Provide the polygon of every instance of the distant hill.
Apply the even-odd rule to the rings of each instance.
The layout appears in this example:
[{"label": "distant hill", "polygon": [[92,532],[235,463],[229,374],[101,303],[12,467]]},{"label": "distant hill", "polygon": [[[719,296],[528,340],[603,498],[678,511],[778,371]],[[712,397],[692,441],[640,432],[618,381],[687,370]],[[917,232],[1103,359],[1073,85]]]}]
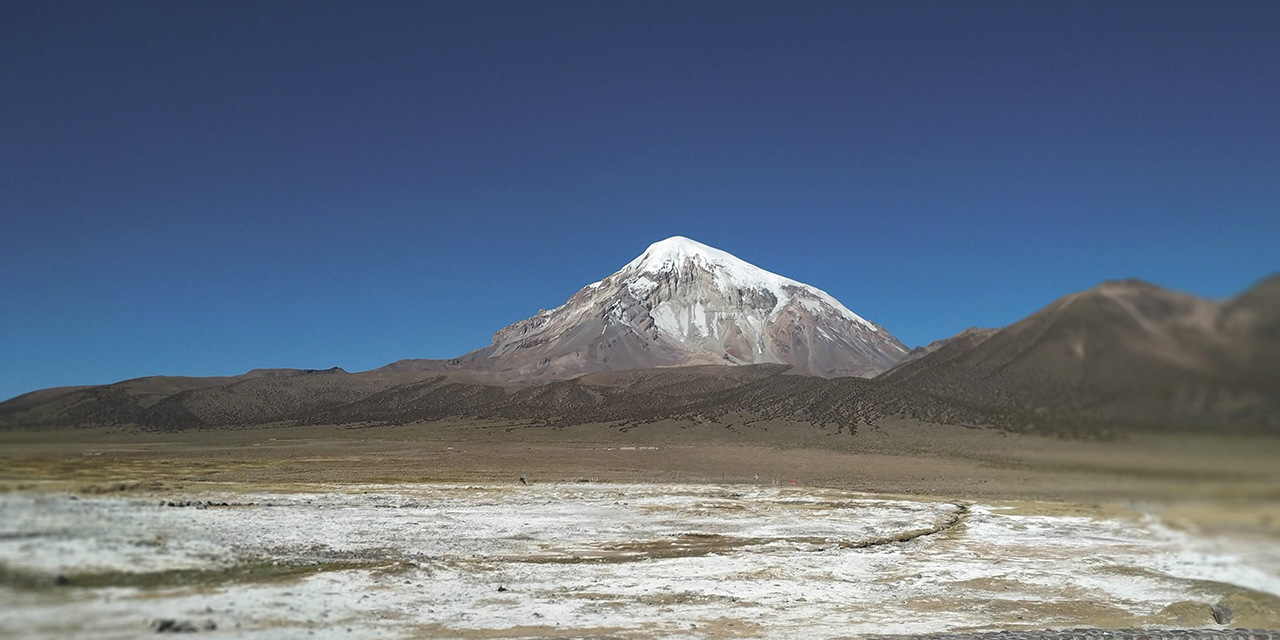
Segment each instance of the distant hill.
[{"label": "distant hill", "polygon": [[750,420],[781,418],[848,426],[873,418],[857,414],[869,405],[855,400],[876,390],[876,384],[864,378],[825,379],[789,374],[789,364],[735,366],[715,365],[605,372],[537,384],[517,384],[488,380],[471,372],[379,371],[351,374],[340,371],[296,372],[289,374],[200,379],[148,378],[51,393],[36,403],[21,397],[0,404],[0,425],[12,428],[67,426],[132,425],[151,430],[261,426],[275,424],[317,424],[398,423],[456,418],[518,420],[557,425],[620,421],[645,422],[666,419],[718,419],[735,412]]},{"label": "distant hill", "polygon": [[971,327],[953,336],[933,341],[927,345],[919,346],[912,349],[889,370],[890,371],[922,358],[936,351],[952,341],[961,340],[984,340],[1000,329]]},{"label": "distant hill", "polygon": [[654,367],[594,372],[567,380],[519,379],[505,371],[472,370],[449,361],[405,361],[363,373],[277,369],[219,378],[151,377],[98,386],[46,389],[0,403],[0,429],[127,425],[152,430],[244,427],[279,424],[385,424],[460,418],[519,421],[543,425],[619,422],[640,423],[669,419],[745,424],[765,420],[794,420],[829,425],[840,434],[889,418],[1090,436],[1127,430],[1222,430],[1280,434],[1280,276],[1273,276],[1235,298],[1217,303],[1134,280],[1111,282],[1059,299],[1025,319],[1002,329],[971,329],[926,348],[876,378],[849,377],[821,378],[786,363]]},{"label": "distant hill", "polygon": [[962,335],[915,360],[907,362],[880,376],[877,380],[905,394],[919,394],[987,416],[986,421],[1019,427],[1110,424],[1114,426],[1223,426],[1280,431],[1280,277],[1270,277],[1237,297],[1218,303],[1135,280],[1107,282],[1089,290],[1064,297],[1019,322],[994,332]]}]

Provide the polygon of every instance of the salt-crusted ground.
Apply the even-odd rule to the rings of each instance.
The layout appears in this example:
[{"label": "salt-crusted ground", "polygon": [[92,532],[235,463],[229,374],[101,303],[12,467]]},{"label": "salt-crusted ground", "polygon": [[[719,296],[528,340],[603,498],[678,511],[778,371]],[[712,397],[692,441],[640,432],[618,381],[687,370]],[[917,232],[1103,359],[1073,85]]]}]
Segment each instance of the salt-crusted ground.
[{"label": "salt-crusted ground", "polygon": [[[137,637],[157,618],[217,625],[208,636],[271,638],[352,637],[729,637],[812,638],[1004,628],[1169,626],[1203,622],[1176,616],[1233,595],[1261,603],[1280,593],[1280,548],[1257,540],[1199,537],[1137,515],[1106,518],[953,502],[891,500],[832,490],[785,487],[555,484],[526,486],[399,485],[328,485],[291,493],[212,490],[200,494],[97,497],[42,493],[0,493],[0,636],[18,638]],[[214,502],[217,507],[161,506],[184,501]]]}]

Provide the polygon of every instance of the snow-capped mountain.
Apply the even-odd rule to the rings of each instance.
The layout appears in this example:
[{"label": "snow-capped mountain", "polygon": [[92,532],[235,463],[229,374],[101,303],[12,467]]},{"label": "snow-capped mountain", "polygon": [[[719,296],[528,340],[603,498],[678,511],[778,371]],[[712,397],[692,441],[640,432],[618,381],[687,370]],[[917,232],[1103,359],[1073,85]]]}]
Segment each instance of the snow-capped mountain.
[{"label": "snow-capped mountain", "polygon": [[907,348],[883,328],[855,314],[830,295],[818,289],[756,267],[728,253],[678,235],[656,243],[617,272],[576,292],[565,304],[497,331],[490,346],[468,354],[454,362],[468,368],[509,372],[523,378],[558,378],[596,371],[705,364],[786,363],[802,372],[824,377],[870,376],[887,369],[907,353]]}]

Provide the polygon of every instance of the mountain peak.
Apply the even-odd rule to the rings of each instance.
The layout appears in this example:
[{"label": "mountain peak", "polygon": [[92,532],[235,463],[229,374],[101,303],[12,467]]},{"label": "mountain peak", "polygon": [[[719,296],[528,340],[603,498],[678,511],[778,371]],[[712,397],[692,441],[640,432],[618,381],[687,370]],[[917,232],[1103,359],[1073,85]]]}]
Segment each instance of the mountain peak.
[{"label": "mountain peak", "polygon": [[692,260],[705,266],[716,266],[738,271],[749,270],[759,271],[775,278],[781,277],[764,271],[729,253],[683,236],[673,236],[652,244],[639,256],[623,268],[644,272],[664,271],[680,268],[686,260]]},{"label": "mountain peak", "polygon": [[652,243],[646,250],[647,253],[696,253],[719,252],[719,250],[687,237],[679,235],[677,235]]},{"label": "mountain peak", "polygon": [[726,252],[679,235],[651,244],[642,254],[613,274],[581,289],[562,305],[497,331],[490,346],[459,358],[463,367],[508,371],[523,378],[567,377],[593,371],[702,364],[788,364],[803,372],[821,376],[872,375],[890,367],[907,349],[883,328],[858,316],[824,291],[756,267]]}]

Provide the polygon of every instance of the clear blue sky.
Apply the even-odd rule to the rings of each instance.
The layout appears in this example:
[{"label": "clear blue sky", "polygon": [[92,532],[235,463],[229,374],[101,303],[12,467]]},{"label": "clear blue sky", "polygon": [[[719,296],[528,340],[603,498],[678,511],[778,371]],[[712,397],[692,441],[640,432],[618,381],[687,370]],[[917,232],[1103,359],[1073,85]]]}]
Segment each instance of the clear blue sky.
[{"label": "clear blue sky", "polygon": [[1235,294],[1280,265],[1280,2],[674,2],[84,2],[17,0],[0,3],[0,399],[46,386],[110,382],[150,374],[231,375],[257,367],[369,369],[403,357],[451,357],[488,344],[493,330],[561,302],[669,235],[685,235],[824,290],[913,346],[971,327],[1009,324],[1060,296],[1113,278],[1136,277],[1214,298]]}]

